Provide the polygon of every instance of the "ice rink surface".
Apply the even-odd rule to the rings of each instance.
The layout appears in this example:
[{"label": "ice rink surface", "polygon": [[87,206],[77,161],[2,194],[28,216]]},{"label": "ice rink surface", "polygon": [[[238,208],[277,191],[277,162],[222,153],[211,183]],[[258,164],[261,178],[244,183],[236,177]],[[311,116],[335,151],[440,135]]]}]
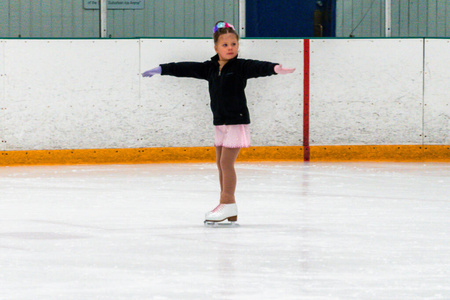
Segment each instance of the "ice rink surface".
[{"label": "ice rink surface", "polygon": [[218,178],[215,164],[178,164],[0,167],[0,299],[210,299],[450,299],[450,163],[237,163],[238,183],[237,198],[240,228],[204,228],[204,213],[218,205]]}]

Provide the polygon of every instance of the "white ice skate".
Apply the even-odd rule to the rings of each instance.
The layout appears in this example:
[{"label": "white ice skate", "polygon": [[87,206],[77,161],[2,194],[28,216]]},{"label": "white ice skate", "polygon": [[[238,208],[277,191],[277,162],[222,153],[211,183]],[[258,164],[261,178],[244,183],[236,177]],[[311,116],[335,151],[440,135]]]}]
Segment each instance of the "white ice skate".
[{"label": "white ice skate", "polygon": [[[215,227],[216,226],[239,226],[236,224],[238,211],[237,206],[234,202],[233,204],[219,204],[215,209],[211,211],[206,213],[204,222],[205,226]],[[229,222],[224,222],[227,218]]]}]

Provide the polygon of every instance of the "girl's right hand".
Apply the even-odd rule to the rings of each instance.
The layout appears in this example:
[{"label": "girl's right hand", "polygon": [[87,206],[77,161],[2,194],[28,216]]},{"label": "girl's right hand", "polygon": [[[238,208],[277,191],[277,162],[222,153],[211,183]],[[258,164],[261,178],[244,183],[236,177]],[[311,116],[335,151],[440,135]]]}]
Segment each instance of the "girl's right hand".
[{"label": "girl's right hand", "polygon": [[151,77],[157,74],[159,74],[160,75],[162,71],[161,66],[159,66],[150,70],[146,71],[143,73],[142,74],[143,77]]}]

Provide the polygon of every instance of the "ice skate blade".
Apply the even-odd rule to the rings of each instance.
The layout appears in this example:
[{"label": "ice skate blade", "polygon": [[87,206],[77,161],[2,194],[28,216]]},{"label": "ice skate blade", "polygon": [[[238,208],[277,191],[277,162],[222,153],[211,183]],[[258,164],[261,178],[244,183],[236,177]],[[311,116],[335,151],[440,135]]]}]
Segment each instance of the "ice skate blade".
[{"label": "ice skate blade", "polygon": [[239,227],[240,225],[235,222],[236,221],[228,222],[220,222],[208,221],[204,221],[204,223],[205,227],[214,228],[224,228]]}]

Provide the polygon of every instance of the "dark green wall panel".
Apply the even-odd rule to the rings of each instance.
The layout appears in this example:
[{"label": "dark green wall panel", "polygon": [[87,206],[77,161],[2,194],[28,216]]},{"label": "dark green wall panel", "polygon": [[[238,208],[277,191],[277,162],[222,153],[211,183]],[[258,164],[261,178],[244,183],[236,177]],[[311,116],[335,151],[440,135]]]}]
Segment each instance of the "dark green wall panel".
[{"label": "dark green wall panel", "polygon": [[[450,0],[392,0],[392,37],[450,37]],[[341,37],[347,37],[351,34],[356,37],[381,37],[385,35],[384,25],[385,19],[384,15],[385,5],[385,0],[337,0],[336,29],[336,36]]]},{"label": "dark green wall panel", "polygon": [[[239,0],[145,0],[144,9],[138,10],[108,10],[108,35],[115,38],[128,37],[211,37],[213,24],[221,18],[238,26]],[[83,8],[83,0],[0,0],[0,37],[31,37],[44,38],[49,37],[80,38],[99,37],[99,10],[87,10]]]}]

